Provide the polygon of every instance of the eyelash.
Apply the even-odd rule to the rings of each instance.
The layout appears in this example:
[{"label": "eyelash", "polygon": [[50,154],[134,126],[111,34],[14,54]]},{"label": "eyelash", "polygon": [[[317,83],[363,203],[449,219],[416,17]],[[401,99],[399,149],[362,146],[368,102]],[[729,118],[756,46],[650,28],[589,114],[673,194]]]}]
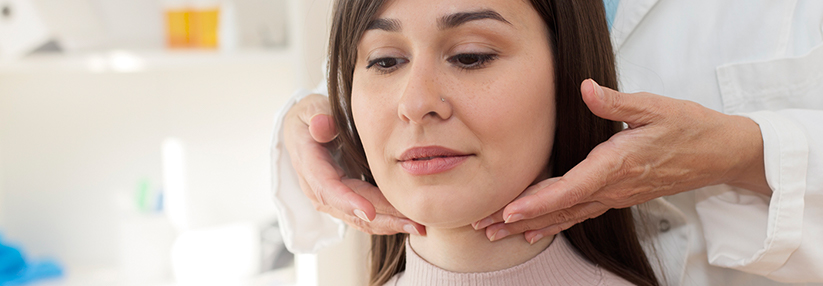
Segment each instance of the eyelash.
[{"label": "eyelash", "polygon": [[[463,54],[459,54],[448,58],[447,61],[455,65],[462,70],[472,70],[484,68],[492,61],[498,58],[498,54],[488,54],[467,53]],[[373,59],[367,63],[366,69],[370,69],[377,64],[377,72],[381,74],[388,74],[399,68],[399,66],[408,62],[408,60],[404,59],[388,57]],[[465,65],[460,63],[460,59],[470,58],[475,60],[473,64]],[[381,67],[381,62],[383,66],[387,62],[392,60],[396,62],[390,67]]]},{"label": "eyelash", "polygon": [[[463,70],[471,70],[480,69],[485,67],[492,61],[496,60],[499,56],[496,54],[458,54],[447,59],[447,61],[453,64],[457,65],[457,67]],[[466,58],[471,56],[476,62],[469,65],[464,65],[459,62],[461,58]]]}]

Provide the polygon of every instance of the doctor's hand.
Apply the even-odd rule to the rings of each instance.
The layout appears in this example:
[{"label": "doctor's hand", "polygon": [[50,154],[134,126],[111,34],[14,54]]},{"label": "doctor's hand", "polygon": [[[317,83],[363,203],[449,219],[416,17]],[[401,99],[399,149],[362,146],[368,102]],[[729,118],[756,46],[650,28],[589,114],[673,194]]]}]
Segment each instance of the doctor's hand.
[{"label": "doctor's hand", "polygon": [[727,184],[767,195],[771,194],[765,175],[762,139],[759,126],[748,118],[723,114],[689,101],[679,100],[648,93],[621,93],[598,85],[592,80],[586,80],[581,85],[583,100],[594,114],[602,118],[624,122],[629,126],[594,148],[585,159],[561,177],[549,179],[529,187],[520,197],[496,213],[473,224],[476,229],[486,228],[487,237],[494,241],[512,234],[524,233],[525,239],[531,243],[559,232],[587,219],[597,217],[612,208],[625,208],[657,198],[716,184]]},{"label": "doctor's hand", "polygon": [[345,177],[342,169],[334,160],[327,146],[337,135],[331,112],[329,98],[316,94],[312,94],[301,100],[291,108],[284,119],[284,141],[294,167],[298,174],[301,189],[312,202],[316,209],[329,214],[364,232],[371,234],[391,234],[400,233],[425,234],[425,227],[405,218],[387,201],[378,188],[364,181]]}]

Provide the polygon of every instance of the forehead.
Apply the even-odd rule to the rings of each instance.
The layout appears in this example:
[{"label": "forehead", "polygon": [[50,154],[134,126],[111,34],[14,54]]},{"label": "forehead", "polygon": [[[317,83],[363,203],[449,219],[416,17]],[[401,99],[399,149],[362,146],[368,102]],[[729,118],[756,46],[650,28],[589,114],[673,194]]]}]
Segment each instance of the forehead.
[{"label": "forehead", "polygon": [[530,3],[526,0],[388,0],[383,5],[374,18],[396,19],[402,22],[412,22],[419,21],[423,24],[428,24],[433,25],[437,23],[436,20],[444,16],[456,13],[471,11],[488,10],[496,12],[503,16],[506,20],[517,26],[523,26],[527,27],[535,24],[534,20],[540,20],[539,16]]}]

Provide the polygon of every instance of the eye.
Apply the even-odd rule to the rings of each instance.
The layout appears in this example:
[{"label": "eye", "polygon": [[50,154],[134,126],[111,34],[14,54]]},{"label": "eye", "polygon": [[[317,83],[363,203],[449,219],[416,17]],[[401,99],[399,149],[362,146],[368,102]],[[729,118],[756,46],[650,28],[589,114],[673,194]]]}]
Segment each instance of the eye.
[{"label": "eye", "polygon": [[388,73],[395,70],[401,65],[409,61],[405,59],[399,58],[383,57],[385,58],[380,58],[369,61],[365,69],[370,69],[374,66],[378,72],[383,73]]},{"label": "eye", "polygon": [[449,58],[448,61],[453,64],[463,69],[477,69],[485,67],[488,63],[498,58],[497,54],[459,54]]}]

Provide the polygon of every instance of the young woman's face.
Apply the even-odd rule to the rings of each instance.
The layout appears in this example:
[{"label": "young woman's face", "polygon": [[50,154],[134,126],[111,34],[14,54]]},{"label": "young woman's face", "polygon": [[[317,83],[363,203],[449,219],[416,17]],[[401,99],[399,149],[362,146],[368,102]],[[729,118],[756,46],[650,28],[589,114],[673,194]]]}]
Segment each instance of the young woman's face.
[{"label": "young woman's face", "polygon": [[467,225],[504,207],[537,179],[546,177],[546,167],[553,141],[555,112],[552,56],[545,24],[528,1],[494,0],[396,0],[386,2],[359,42],[351,100],[352,114],[376,183],[390,202],[407,217],[424,225],[436,227],[455,227]]}]

